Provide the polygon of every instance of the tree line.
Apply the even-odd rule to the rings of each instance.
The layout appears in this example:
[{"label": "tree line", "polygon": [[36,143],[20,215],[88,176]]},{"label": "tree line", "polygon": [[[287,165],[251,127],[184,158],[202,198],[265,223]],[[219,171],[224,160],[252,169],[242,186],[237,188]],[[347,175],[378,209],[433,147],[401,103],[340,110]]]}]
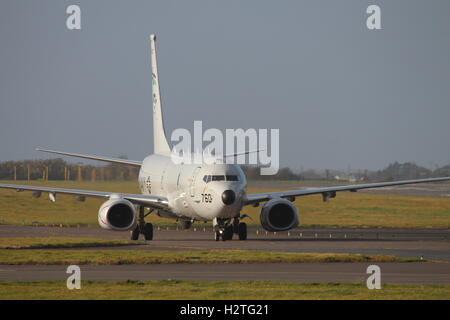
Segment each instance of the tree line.
[{"label": "tree line", "polygon": [[248,180],[327,180],[374,181],[389,181],[415,179],[438,177],[450,177],[450,165],[440,167],[433,169],[429,169],[411,162],[402,163],[394,162],[382,169],[373,171],[367,170],[354,170],[356,171],[328,169],[321,170],[311,169],[295,172],[291,169],[287,167],[280,168],[276,175],[268,176],[261,176],[259,167],[255,166],[241,166],[246,174]]},{"label": "tree line", "polygon": [[138,168],[113,164],[102,166],[87,165],[79,163],[69,163],[62,159],[58,158],[57,159],[37,160],[13,161],[0,162],[0,180],[69,180],[98,181],[121,180],[136,180],[139,172]]},{"label": "tree line", "polygon": [[[87,165],[79,163],[69,163],[59,157],[55,159],[37,160],[11,161],[0,162],[0,180],[77,180],[90,181],[135,180],[138,178],[139,170],[138,168],[113,164],[101,166]],[[248,180],[343,180],[366,181],[388,181],[437,177],[450,176],[450,165],[445,166],[431,170],[411,162],[402,163],[394,162],[382,169],[375,171],[363,170],[349,171],[328,169],[324,170],[316,170],[312,169],[296,172],[286,166],[280,169],[276,175],[266,176],[261,176],[259,166],[241,166]]]}]

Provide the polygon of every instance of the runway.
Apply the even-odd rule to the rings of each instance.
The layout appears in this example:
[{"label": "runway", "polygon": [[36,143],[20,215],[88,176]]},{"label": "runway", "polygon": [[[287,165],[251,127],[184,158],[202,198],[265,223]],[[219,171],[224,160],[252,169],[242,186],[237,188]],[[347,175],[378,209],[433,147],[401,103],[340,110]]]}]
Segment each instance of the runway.
[{"label": "runway", "polygon": [[[248,281],[255,280],[312,283],[326,283],[345,282],[364,283],[368,277],[367,271],[368,263],[305,263],[283,264],[167,264],[145,265],[81,266],[81,280],[119,281],[134,280],[146,281],[153,280],[167,280],[220,281]],[[450,266],[445,263],[379,263],[381,274],[382,283],[440,284],[450,284]],[[68,276],[66,272],[67,266],[10,266],[0,265],[0,280],[16,281],[57,280],[66,280]]]},{"label": "runway", "polygon": [[[143,246],[126,247],[131,250],[195,250],[230,249],[268,251],[299,252],[351,253],[364,254],[386,254],[401,257],[412,257],[430,260],[450,261],[450,229],[354,229],[331,228],[301,229],[295,230],[288,233],[266,233],[262,229],[250,228],[247,241],[234,240],[217,242],[212,240],[213,235],[209,228],[198,227],[183,231],[174,229],[159,228],[155,227],[154,240]],[[51,237],[117,239],[129,239],[129,232],[117,232],[105,230],[99,228],[72,228],[13,226],[0,225],[0,237]],[[107,250],[115,250],[118,248],[101,248]]]},{"label": "runway", "polygon": [[[332,228],[300,229],[285,233],[266,233],[260,229],[250,228],[248,241],[213,241],[211,230],[197,227],[190,230],[180,230],[155,227],[154,240],[144,245],[121,247],[96,247],[91,250],[135,250],[137,254],[142,250],[170,250],[174,251],[224,249],[296,252],[356,253],[361,254],[386,254],[402,257],[421,257],[431,262],[405,263],[380,263],[383,283],[413,283],[450,284],[450,229],[336,229]],[[366,272],[368,263],[278,263],[274,264],[168,264],[146,265],[81,266],[82,279],[111,281],[176,279],[185,280],[218,281],[243,280],[261,280],[303,282],[363,282],[368,276]],[[129,232],[114,232],[96,228],[70,228],[19,226],[9,226],[1,225],[0,230],[0,238],[25,237],[49,237],[119,239],[129,239]],[[0,280],[67,280],[66,266],[10,266],[0,265]],[[53,249],[57,250],[76,250],[74,249]]]}]

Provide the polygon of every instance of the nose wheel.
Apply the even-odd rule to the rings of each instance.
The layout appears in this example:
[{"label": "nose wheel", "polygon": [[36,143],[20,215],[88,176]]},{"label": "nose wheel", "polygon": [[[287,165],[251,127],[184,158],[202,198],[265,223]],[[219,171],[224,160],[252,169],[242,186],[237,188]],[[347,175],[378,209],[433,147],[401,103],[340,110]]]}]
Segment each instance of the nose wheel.
[{"label": "nose wheel", "polygon": [[215,230],[214,235],[214,240],[217,241],[221,240],[223,241],[232,240],[233,234],[233,227],[230,225],[228,225],[221,228],[220,227]]},{"label": "nose wheel", "polygon": [[234,234],[238,235],[239,240],[247,240],[247,227],[246,223],[239,222],[239,218],[235,218],[232,225],[229,220],[221,220],[215,219],[213,223],[214,223],[214,240],[217,241],[221,240],[223,241],[232,240]]},{"label": "nose wheel", "polygon": [[223,230],[222,233],[220,230],[216,230],[214,233],[214,239],[215,241],[219,241],[222,237]]}]

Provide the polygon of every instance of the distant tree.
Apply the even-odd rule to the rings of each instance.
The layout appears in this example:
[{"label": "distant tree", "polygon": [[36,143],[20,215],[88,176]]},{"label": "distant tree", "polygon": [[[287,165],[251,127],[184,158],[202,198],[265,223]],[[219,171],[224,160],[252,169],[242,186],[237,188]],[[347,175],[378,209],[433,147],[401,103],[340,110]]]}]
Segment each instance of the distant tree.
[{"label": "distant tree", "polygon": [[449,177],[450,175],[450,165],[446,165],[446,166],[439,168],[438,167],[435,171],[434,169],[432,176],[435,177]]},{"label": "distant tree", "polygon": [[395,162],[389,165],[381,171],[377,171],[369,176],[373,180],[380,180],[389,181],[409,179],[417,179],[431,177],[432,173],[429,169],[419,166],[412,162],[402,163]]}]

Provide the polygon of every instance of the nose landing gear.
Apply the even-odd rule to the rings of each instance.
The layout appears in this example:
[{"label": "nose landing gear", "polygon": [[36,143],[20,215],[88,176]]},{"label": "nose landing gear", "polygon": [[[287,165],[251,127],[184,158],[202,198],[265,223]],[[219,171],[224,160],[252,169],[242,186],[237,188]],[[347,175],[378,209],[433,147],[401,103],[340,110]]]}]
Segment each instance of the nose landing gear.
[{"label": "nose landing gear", "polygon": [[140,206],[139,209],[139,218],[138,225],[131,232],[131,240],[137,240],[139,239],[139,235],[142,234],[143,235],[145,240],[149,241],[153,239],[153,225],[150,223],[146,223],[144,219],[147,216],[154,210],[152,209],[146,214],[145,215],[144,208],[145,207]]},{"label": "nose landing gear", "polygon": [[214,219],[213,223],[214,227],[214,240],[217,241],[221,240],[223,241],[232,240],[234,234],[238,235],[239,240],[247,240],[247,227],[246,223],[239,222],[239,218],[234,218],[232,224],[230,219]]}]

